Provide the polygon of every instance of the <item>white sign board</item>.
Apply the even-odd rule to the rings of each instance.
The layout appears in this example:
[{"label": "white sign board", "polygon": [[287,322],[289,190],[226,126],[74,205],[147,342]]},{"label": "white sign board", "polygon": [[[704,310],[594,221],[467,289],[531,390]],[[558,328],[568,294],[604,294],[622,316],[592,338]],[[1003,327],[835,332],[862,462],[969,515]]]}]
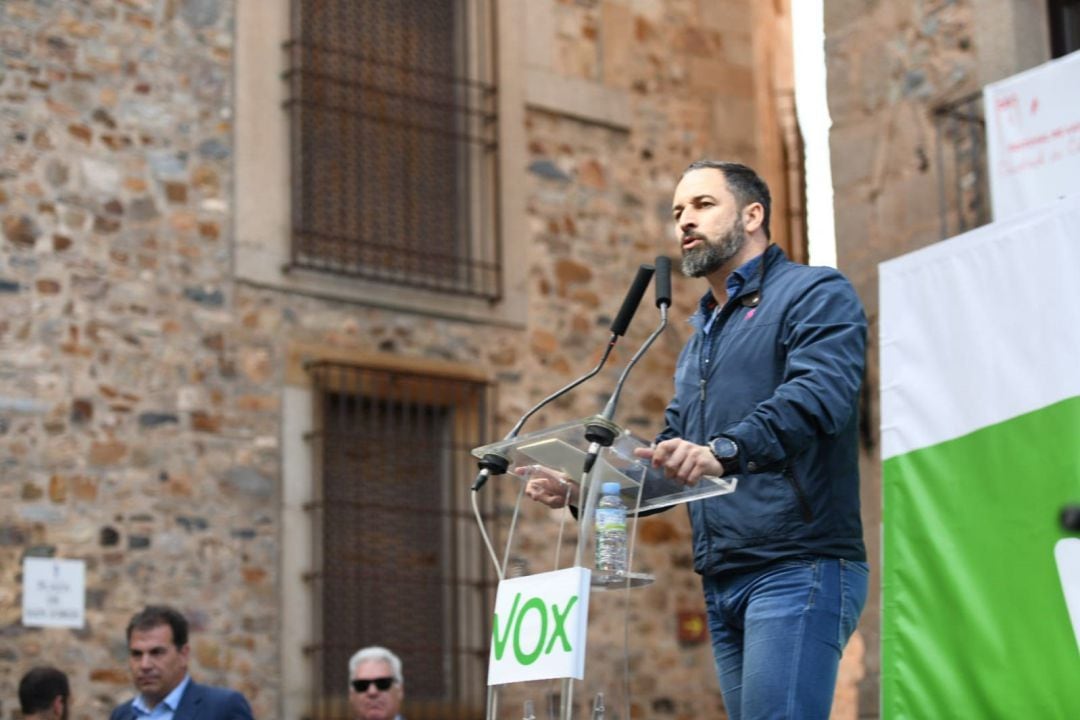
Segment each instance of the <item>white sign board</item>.
[{"label": "white sign board", "polygon": [[1080,50],[1004,80],[988,85],[984,89],[988,169],[994,220],[1004,220],[1080,190]]},{"label": "white sign board", "polygon": [[82,628],[85,624],[85,562],[81,560],[61,560],[49,558],[27,557],[23,563],[22,621],[24,626]]},{"label": "white sign board", "polygon": [[496,685],[513,682],[572,677],[583,679],[591,570],[586,568],[576,567],[563,570],[500,581],[497,592],[489,666],[488,685]]}]

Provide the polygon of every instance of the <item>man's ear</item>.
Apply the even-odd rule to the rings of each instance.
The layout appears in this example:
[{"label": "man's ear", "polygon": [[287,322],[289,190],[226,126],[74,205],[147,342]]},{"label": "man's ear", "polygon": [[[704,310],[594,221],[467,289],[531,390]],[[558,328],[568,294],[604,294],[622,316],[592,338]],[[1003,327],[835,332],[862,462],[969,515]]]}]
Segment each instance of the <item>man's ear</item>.
[{"label": "man's ear", "polygon": [[50,709],[51,709],[52,717],[58,720],[64,717],[64,709],[67,701],[63,695],[59,695],[55,697]]},{"label": "man's ear", "polygon": [[746,205],[742,211],[742,220],[745,231],[749,234],[761,229],[764,221],[764,208],[762,204],[758,202],[753,202]]}]

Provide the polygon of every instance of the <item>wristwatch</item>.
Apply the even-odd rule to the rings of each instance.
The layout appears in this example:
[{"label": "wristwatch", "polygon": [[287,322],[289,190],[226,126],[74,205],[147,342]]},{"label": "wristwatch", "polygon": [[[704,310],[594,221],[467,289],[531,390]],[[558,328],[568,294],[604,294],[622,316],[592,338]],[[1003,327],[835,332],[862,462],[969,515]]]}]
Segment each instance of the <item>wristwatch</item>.
[{"label": "wristwatch", "polygon": [[723,467],[724,475],[736,470],[738,466],[739,447],[735,441],[725,436],[720,436],[709,441],[708,446],[713,454]]}]

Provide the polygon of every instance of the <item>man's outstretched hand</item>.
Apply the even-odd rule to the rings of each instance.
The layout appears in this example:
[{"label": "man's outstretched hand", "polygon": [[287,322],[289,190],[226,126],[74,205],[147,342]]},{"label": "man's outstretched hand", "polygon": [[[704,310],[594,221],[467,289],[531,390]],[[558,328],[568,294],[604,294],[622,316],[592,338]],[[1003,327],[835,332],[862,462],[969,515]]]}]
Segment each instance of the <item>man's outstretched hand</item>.
[{"label": "man's outstretched hand", "polygon": [[652,467],[663,470],[666,477],[684,485],[695,485],[704,476],[723,476],[724,468],[708,446],[695,444],[680,438],[672,438],[650,447],[636,448],[633,454],[639,458],[650,461]]}]

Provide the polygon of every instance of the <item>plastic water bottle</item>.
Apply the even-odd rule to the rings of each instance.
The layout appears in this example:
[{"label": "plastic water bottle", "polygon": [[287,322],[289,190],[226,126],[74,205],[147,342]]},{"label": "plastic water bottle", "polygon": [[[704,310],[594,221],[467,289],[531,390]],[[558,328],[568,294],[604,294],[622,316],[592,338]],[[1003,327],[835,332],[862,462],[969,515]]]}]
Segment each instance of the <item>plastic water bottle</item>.
[{"label": "plastic water bottle", "polygon": [[620,495],[620,484],[616,482],[605,482],[601,487],[603,495],[599,501],[595,514],[595,571],[609,575],[625,575],[627,568],[627,509]]}]

